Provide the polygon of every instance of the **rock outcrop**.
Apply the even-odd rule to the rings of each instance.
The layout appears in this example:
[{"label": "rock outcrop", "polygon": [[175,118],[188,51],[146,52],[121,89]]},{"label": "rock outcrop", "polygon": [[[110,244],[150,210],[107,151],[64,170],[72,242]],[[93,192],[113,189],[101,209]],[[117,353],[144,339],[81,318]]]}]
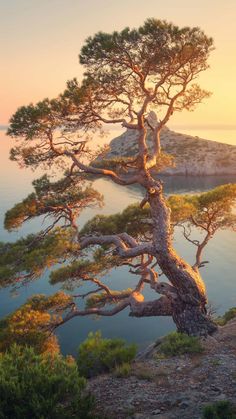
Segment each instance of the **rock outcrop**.
[{"label": "rock outcrop", "polygon": [[[162,173],[166,175],[189,175],[193,176],[222,175],[232,175],[236,174],[236,146],[200,138],[175,132],[166,127],[162,130],[161,137],[161,143],[163,151],[174,156],[175,162],[175,167],[168,168]],[[106,159],[115,158],[119,156],[125,156],[127,157],[135,155],[137,151],[137,135],[134,130],[128,130],[121,135],[113,139],[110,144],[110,149],[105,156]],[[151,138],[149,133],[147,142],[151,153],[152,149]]]},{"label": "rock outcrop", "polygon": [[154,350],[151,355],[142,360],[138,359],[133,365],[131,375],[125,378],[118,378],[111,374],[103,375],[90,380],[89,387],[96,398],[98,411],[106,413],[109,419],[193,419],[201,419],[203,407],[210,403],[227,400],[236,405],[236,319],[232,319],[213,336],[203,342],[204,350],[202,354],[176,356],[171,358],[162,359],[157,357]]}]

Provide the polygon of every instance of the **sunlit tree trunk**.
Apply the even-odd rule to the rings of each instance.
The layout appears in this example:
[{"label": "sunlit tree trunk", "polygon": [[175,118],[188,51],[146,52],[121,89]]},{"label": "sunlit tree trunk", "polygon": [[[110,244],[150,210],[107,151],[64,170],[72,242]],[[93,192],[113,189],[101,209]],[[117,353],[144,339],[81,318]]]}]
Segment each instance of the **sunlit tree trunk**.
[{"label": "sunlit tree trunk", "polygon": [[162,271],[173,286],[172,292],[170,297],[172,308],[172,317],[179,331],[195,335],[206,335],[216,330],[216,325],[206,316],[206,307],[207,299],[205,286],[198,270],[194,270],[190,265],[177,254],[172,245],[172,234],[170,220],[170,211],[165,202],[162,192],[162,188],[160,182],[149,179],[150,186],[149,191],[149,201],[151,210],[153,225],[153,243],[155,250],[155,254],[158,264]]}]

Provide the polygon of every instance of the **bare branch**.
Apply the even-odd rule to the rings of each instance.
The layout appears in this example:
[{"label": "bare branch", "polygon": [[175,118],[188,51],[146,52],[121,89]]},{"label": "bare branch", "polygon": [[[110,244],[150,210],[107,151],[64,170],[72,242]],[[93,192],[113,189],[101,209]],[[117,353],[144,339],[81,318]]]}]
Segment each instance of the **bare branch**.
[{"label": "bare branch", "polygon": [[92,245],[100,245],[109,244],[114,245],[117,251],[118,255],[124,258],[131,258],[145,254],[154,254],[154,249],[152,245],[148,244],[141,244],[134,247],[128,248],[126,243],[123,241],[119,235],[105,235],[101,236],[93,236],[82,238],[80,242],[80,248],[81,250],[88,247]]},{"label": "bare branch", "polygon": [[95,315],[111,317],[120,312],[130,305],[129,301],[128,299],[123,301],[116,305],[113,309],[109,310],[96,308],[92,308],[81,310],[78,309],[74,307],[74,309],[67,314],[61,321],[53,325],[52,328],[54,330],[60,326],[64,324],[73,318],[79,316]]}]

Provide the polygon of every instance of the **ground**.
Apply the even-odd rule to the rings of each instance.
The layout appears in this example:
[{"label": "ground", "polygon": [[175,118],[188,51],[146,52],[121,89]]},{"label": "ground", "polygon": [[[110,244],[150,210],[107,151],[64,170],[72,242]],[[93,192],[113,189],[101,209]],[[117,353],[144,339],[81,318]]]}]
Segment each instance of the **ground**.
[{"label": "ground", "polygon": [[229,400],[236,403],[236,319],[232,319],[213,336],[203,342],[204,353],[196,355],[185,355],[164,359],[159,359],[155,348],[148,353],[137,358],[132,367],[132,374],[126,378],[118,378],[111,374],[100,376],[89,381],[89,388],[96,397],[98,411],[106,413],[108,419],[126,419],[130,418],[137,419],[200,419],[202,415],[202,409],[204,405],[221,400]]}]

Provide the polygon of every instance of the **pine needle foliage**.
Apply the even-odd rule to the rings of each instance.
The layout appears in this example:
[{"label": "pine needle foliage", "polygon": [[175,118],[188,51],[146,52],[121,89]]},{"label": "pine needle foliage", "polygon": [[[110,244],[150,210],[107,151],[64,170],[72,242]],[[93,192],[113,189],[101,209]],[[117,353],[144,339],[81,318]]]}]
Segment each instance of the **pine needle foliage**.
[{"label": "pine needle foliage", "polygon": [[31,346],[37,354],[49,354],[54,355],[60,352],[59,344],[56,337],[52,332],[52,327],[61,320],[61,314],[65,312],[71,304],[72,300],[70,296],[62,292],[57,292],[57,293],[49,297],[42,295],[35,295],[29,299],[26,303],[9,315],[0,321],[0,352],[6,352],[15,343],[22,347]]}]

